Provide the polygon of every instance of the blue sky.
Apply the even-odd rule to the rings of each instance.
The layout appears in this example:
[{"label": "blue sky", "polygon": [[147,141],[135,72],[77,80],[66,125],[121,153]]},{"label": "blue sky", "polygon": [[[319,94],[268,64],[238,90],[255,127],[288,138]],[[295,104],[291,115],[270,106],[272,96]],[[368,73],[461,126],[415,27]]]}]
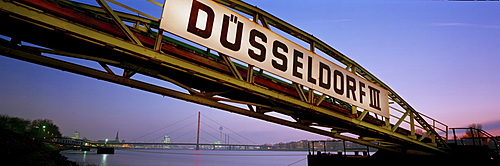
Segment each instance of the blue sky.
[{"label": "blue sky", "polygon": [[[285,0],[268,1],[262,0],[246,0],[246,1],[315,36],[357,62],[387,84],[416,109],[452,127],[464,127],[472,123],[483,123],[483,128],[496,135],[500,135],[500,110],[497,103],[500,99],[500,42],[500,2],[454,2],[432,1],[338,1],[316,0],[311,1]],[[36,65],[0,56],[0,113],[30,119],[46,118],[51,119],[60,127],[63,134],[71,137],[75,130],[80,131],[82,136],[92,139],[114,138],[116,132],[120,131],[120,139],[132,140],[183,119],[195,115],[199,110],[204,115],[257,143],[269,143],[308,139],[325,139],[325,137],[243,116],[182,101],[62,71]],[[118,1],[131,6],[159,18],[162,9],[144,1],[121,0]],[[190,118],[176,126],[168,127],[144,138],[146,141],[168,133],[174,138],[186,133],[172,131],[192,123],[196,118]],[[241,141],[246,141],[225,129],[224,132]],[[76,61],[83,64],[99,66],[92,62]],[[151,79],[135,76],[133,78],[156,82]],[[217,133],[207,126],[206,132]],[[217,129],[218,124],[206,120]],[[169,87],[175,87],[169,84],[160,83]]]}]

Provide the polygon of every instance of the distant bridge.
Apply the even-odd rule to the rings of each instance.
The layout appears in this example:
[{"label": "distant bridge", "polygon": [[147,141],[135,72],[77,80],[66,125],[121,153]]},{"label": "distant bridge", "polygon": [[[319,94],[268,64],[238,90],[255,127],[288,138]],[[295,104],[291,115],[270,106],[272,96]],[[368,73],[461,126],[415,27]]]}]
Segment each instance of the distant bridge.
[{"label": "distant bridge", "polygon": [[[410,151],[416,151],[434,154],[442,154],[450,152],[446,140],[448,128],[445,124],[418,112],[392,89],[360,65],[315,37],[254,6],[238,0],[193,1],[189,9],[203,11],[207,20],[204,29],[197,24],[198,12],[178,11],[187,15],[178,14],[182,17],[192,17],[187,30],[192,34],[209,39],[211,34],[225,36],[220,38],[223,47],[213,47],[211,43],[200,43],[206,47],[168,37],[173,35],[162,31],[174,31],[168,28],[160,29],[160,23],[173,24],[178,22],[165,22],[135,9],[113,1],[107,0],[130,10],[129,14],[115,11],[103,0],[97,0],[101,6],[94,6],[66,0],[17,0],[13,1],[0,1],[0,35],[8,36],[9,40],[0,39],[0,54],[9,57],[159,94],[287,126],[384,150],[404,153]],[[218,24],[229,26],[238,26],[241,21],[246,25],[253,19],[256,30],[244,30],[246,40],[229,41],[227,31],[217,32],[207,32],[214,20]],[[184,90],[183,92],[133,79],[136,74],[140,74],[175,84]],[[277,29],[309,44],[310,48],[303,48],[287,42],[278,36],[272,35],[270,28]],[[47,56],[47,54],[76,58],[98,63],[103,68],[94,68]],[[238,42],[245,46],[249,46],[248,53],[252,59],[237,63],[232,58],[239,57],[229,52],[240,49]],[[290,116],[294,121],[277,118],[265,113],[274,112]],[[314,52],[322,52],[336,61],[331,62],[317,56]],[[251,18],[245,19],[234,11],[248,14]],[[269,66],[259,66],[257,61],[269,62]],[[279,76],[279,71],[285,71],[291,75]],[[156,10],[161,10],[163,5],[153,1],[146,0],[160,6]],[[238,107],[228,103],[243,104],[248,107]],[[23,45],[22,42],[28,42],[38,46]],[[275,57],[265,59],[266,53]],[[226,7],[211,5],[216,2]],[[120,72],[109,67],[120,68]],[[220,53],[214,54],[214,49]]]},{"label": "distant bridge", "polygon": [[[165,149],[196,149],[196,146],[199,146],[199,149],[222,150],[265,150],[272,149],[272,146],[264,145],[254,145],[232,144],[212,144],[202,143],[198,144],[194,143],[149,143],[127,142],[121,142],[119,143],[113,142],[111,143],[107,143],[106,146],[118,148],[135,148],[133,149],[139,148],[152,149],[156,148]],[[97,146],[104,146],[104,144],[102,143],[91,143]]]}]

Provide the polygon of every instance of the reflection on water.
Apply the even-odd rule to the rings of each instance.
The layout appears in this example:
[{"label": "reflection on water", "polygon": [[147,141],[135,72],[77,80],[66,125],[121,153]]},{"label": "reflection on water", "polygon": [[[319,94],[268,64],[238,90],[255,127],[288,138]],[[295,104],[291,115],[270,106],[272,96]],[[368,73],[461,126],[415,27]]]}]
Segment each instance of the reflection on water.
[{"label": "reflection on water", "polygon": [[83,151],[83,160],[81,161],[86,161],[87,151]]},{"label": "reflection on water", "polygon": [[195,150],[194,154],[195,152],[194,165],[196,166],[200,166],[201,164],[200,157],[199,157],[201,153],[200,152],[199,150]]},{"label": "reflection on water", "polygon": [[74,151],[70,150],[61,152],[62,155],[66,156],[70,160],[75,162],[83,166],[92,165],[112,166],[133,165],[158,166],[156,165],[171,166],[200,166],[207,165],[230,166],[235,165],[242,166],[267,165],[272,166],[276,165],[291,166],[307,166],[307,161],[306,159],[307,151],[233,151],[211,150],[162,150],[128,149],[117,149],[114,154],[97,154],[96,151]]},{"label": "reflection on water", "polygon": [[102,156],[101,164],[102,166],[106,166],[107,164],[107,156],[110,154],[101,154]]}]

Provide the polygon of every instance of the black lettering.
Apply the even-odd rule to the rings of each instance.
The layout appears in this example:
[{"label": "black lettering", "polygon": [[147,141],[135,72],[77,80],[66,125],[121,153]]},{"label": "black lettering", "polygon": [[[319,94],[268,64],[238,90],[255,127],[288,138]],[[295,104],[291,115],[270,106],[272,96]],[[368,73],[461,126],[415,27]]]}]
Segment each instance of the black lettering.
[{"label": "black lettering", "polygon": [[364,90],[363,89],[365,88],[365,84],[363,82],[359,82],[359,92],[360,90],[359,94],[360,98],[360,103],[363,103],[363,96],[366,96],[366,94]]},{"label": "black lettering", "polygon": [[346,84],[347,88],[346,87],[347,91],[347,98],[350,98],[350,95],[352,92],[353,100],[356,101],[355,90],[356,92],[356,83],[354,78],[347,75],[346,75],[347,77],[346,82],[347,80]]},{"label": "black lettering", "polygon": [[[206,5],[201,3],[196,0],[193,0],[188,25],[187,31],[203,38],[209,38],[211,35],[212,30],[213,26],[214,18],[215,15],[213,10],[209,7]],[[204,11],[208,16],[206,22],[205,28],[206,29],[202,30],[196,27],[196,25],[198,17],[199,10]]]},{"label": "black lettering", "polygon": [[294,50],[293,62],[292,66],[293,64],[293,73],[292,71],[293,76],[297,77],[301,79],[302,79],[302,73],[300,73],[298,72],[298,68],[303,68],[303,63],[299,62],[299,58],[303,59],[303,53],[296,50]]},{"label": "black lettering", "polygon": [[[230,43],[227,39],[229,26],[230,18],[229,16],[225,15],[224,14],[220,39],[220,43],[225,47],[234,51],[239,51],[240,47],[241,47],[241,43],[243,27],[243,23],[241,22],[237,22],[237,30],[234,43]],[[236,23],[236,17],[234,20],[234,23]]]},{"label": "black lettering", "polygon": [[288,49],[286,45],[276,40],[276,41],[273,42],[273,54],[276,58],[281,59],[282,63],[281,64],[277,62],[277,61],[273,59],[272,62],[272,66],[275,68],[284,72],[287,70],[287,57],[284,55],[278,52],[278,48],[280,48],[284,51],[282,52],[288,53]]},{"label": "black lettering", "polygon": [[249,41],[252,46],[260,50],[260,54],[255,54],[254,50],[248,49],[248,53],[250,57],[260,62],[262,62],[265,60],[266,56],[266,47],[263,45],[257,42],[256,43],[255,37],[257,37],[261,39],[264,43],[267,43],[267,37],[262,33],[254,29],[253,28],[250,32],[250,36]]},{"label": "black lettering", "polygon": [[308,56],[308,72],[307,70],[308,74],[308,82],[315,84],[316,84],[316,79],[312,77],[312,65],[313,67],[312,62],[313,61],[311,56]]},{"label": "black lettering", "polygon": [[370,86],[367,87],[369,87],[370,97],[370,102],[369,106],[378,110],[381,110],[380,105],[380,91]]},{"label": "black lettering", "polygon": [[[331,85],[331,71],[329,66],[321,62],[320,61],[319,72],[319,86],[324,88],[326,89],[330,89]],[[325,78],[324,76],[324,73],[325,69],[327,72],[327,74]],[[324,79],[325,79],[326,77],[326,84]]]},{"label": "black lettering", "polygon": [[[341,72],[337,70],[335,70],[334,73],[334,90],[337,94],[342,95],[344,94],[344,85],[343,76],[342,72]],[[340,86],[337,84],[340,83]]]}]

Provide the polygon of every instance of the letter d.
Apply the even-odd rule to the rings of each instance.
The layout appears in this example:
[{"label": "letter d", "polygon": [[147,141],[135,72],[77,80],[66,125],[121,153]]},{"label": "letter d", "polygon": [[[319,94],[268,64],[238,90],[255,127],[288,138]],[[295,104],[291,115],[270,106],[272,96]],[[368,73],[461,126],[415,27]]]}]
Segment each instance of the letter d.
[{"label": "letter d", "polygon": [[[192,33],[203,38],[209,38],[211,35],[214,19],[214,11],[208,6],[197,1],[198,0],[193,0],[192,6],[190,14],[188,26],[187,31]],[[199,10],[201,10],[207,13],[207,18],[205,28],[204,30],[200,29],[196,27],[196,24],[198,20],[198,16]]]}]

